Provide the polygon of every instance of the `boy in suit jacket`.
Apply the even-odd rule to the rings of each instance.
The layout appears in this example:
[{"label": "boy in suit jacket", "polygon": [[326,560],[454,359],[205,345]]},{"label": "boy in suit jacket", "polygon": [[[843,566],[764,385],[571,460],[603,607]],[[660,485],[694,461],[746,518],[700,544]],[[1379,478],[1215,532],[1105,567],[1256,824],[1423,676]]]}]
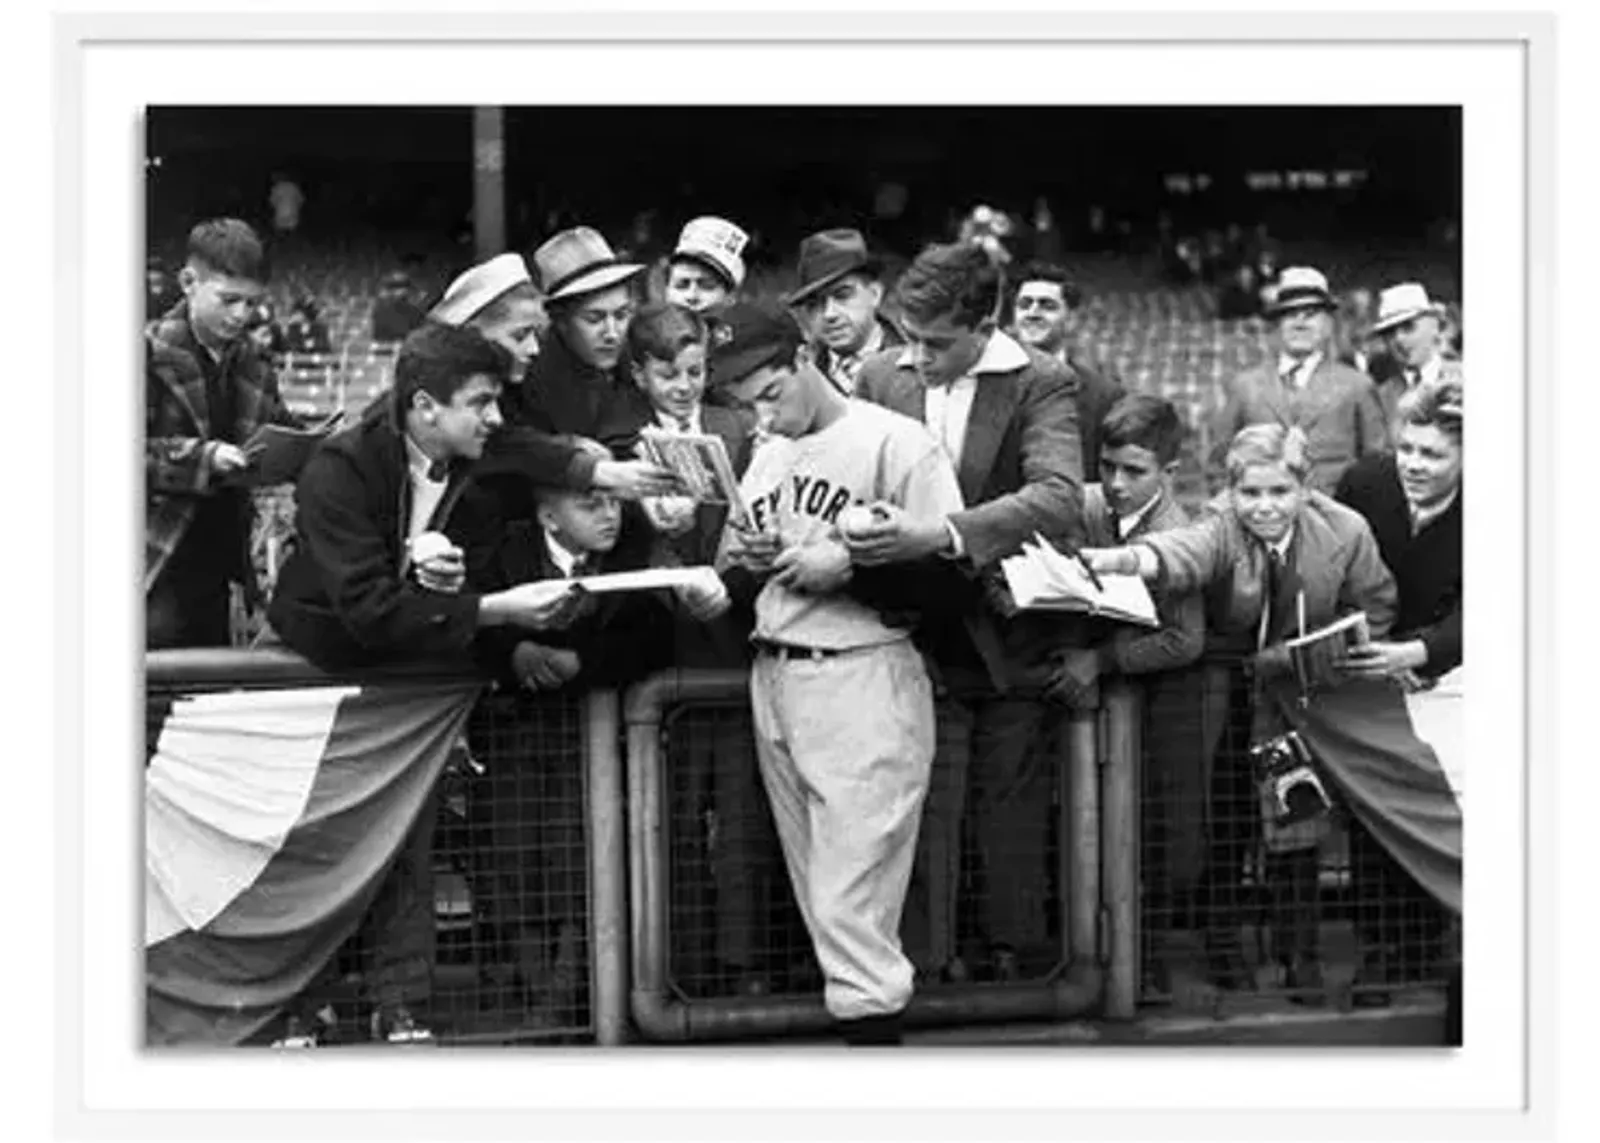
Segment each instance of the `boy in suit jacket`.
[{"label": "boy in suit jacket", "polygon": [[[1021,345],[997,328],[1002,302],[1001,274],[981,248],[969,245],[931,246],[907,270],[896,286],[908,347],[871,358],[860,370],[856,394],[928,424],[955,465],[965,508],[936,521],[886,521],[848,539],[854,560],[864,565],[942,557],[987,586],[995,581],[1000,563],[1036,532],[1055,542],[1079,543],[1083,536],[1082,464],[1073,379],[1061,364]],[[1073,625],[1031,615],[1003,616],[990,607],[958,609],[962,622],[938,624],[943,637],[931,653],[943,685],[959,699],[944,720],[919,843],[919,863],[906,911],[907,948],[925,975],[963,975],[955,947],[960,824],[970,779],[977,792],[1015,788],[1028,768],[1046,764],[1032,748],[1045,708],[1038,691],[1049,668],[1049,650],[1070,639]],[[1027,942],[1044,944],[1043,902],[1036,902]]]},{"label": "boy in suit jacket", "polygon": [[[1211,762],[1195,744],[1202,719],[1203,675],[1193,668],[1205,648],[1205,604],[1200,592],[1157,593],[1158,630],[1113,623],[1090,648],[1062,648],[1051,691],[1066,702],[1094,705],[1093,688],[1101,675],[1124,675],[1139,681],[1143,699],[1143,768],[1141,778],[1141,843],[1147,936],[1159,938],[1147,947],[1163,994],[1173,989],[1176,950],[1159,939],[1165,931],[1189,923],[1206,851],[1206,816]],[[1171,492],[1184,432],[1178,413],[1169,401],[1149,394],[1132,394],[1115,403],[1098,429],[1101,441],[1100,482],[1085,488],[1087,543],[1094,547],[1111,547],[1188,525],[1190,517]],[[1032,852],[1041,847],[1048,816],[1047,788],[1015,798],[1017,812],[978,825],[987,866],[1001,860],[991,855],[1017,845],[1025,823],[1035,836]],[[1004,883],[990,886],[991,902],[1006,890]],[[990,933],[1005,931],[991,924]]]},{"label": "boy in suit jacket", "polygon": [[[703,797],[715,823],[706,855],[716,896],[715,918],[717,971],[736,992],[757,995],[771,990],[758,938],[771,928],[771,913],[781,889],[781,853],[771,811],[746,737],[718,731],[695,742],[696,752],[684,761],[684,779],[698,805]],[[636,448],[640,430],[649,427],[672,434],[714,435],[722,440],[736,478],[743,478],[752,453],[755,423],[746,411],[705,403],[708,339],[717,319],[677,304],[656,303],[644,306],[629,325],[623,361],[636,388],[625,407],[626,422],[613,436]],[[729,511],[725,504],[697,503],[683,495],[643,499],[642,510],[658,533],[658,560],[683,566],[713,565]],[[737,608],[710,622],[697,622],[680,613],[672,638],[671,666],[687,669],[749,669],[752,617],[747,608]]]},{"label": "boy in suit jacket", "polygon": [[1310,488],[1331,495],[1345,469],[1362,457],[1383,451],[1387,446],[1386,421],[1369,377],[1335,359],[1332,350],[1333,312],[1337,307],[1324,276],[1313,268],[1291,267],[1284,270],[1275,298],[1264,313],[1276,326],[1277,360],[1239,374],[1229,383],[1224,405],[1212,425],[1213,450],[1207,464],[1214,488],[1221,480],[1224,456],[1237,431],[1254,424],[1279,424],[1304,431],[1311,467]]},{"label": "boy in suit jacket", "polygon": [[[571,720],[550,719],[538,702],[528,701],[508,726],[503,722],[492,731],[528,738],[527,746],[496,752],[506,763],[486,776],[485,787],[472,802],[473,823],[489,843],[476,854],[488,912],[505,950],[513,955],[524,999],[568,1024],[578,1018],[584,893],[583,776],[580,765],[553,762],[547,738]],[[492,500],[480,499],[458,517],[455,534],[467,551],[467,582],[476,590],[493,591],[532,581],[571,580],[650,565],[650,527],[634,505],[628,512],[614,496],[548,485],[535,489],[536,515],[534,519],[494,516]],[[624,686],[670,663],[672,614],[664,592],[588,594],[574,618],[561,630],[541,632],[487,632],[478,642],[479,661],[507,688],[538,694]],[[704,583],[674,590],[679,601],[697,618],[711,619],[727,608],[727,597],[716,574],[708,569]],[[576,438],[566,443],[597,456],[607,451],[596,442]],[[576,759],[580,753],[576,740],[555,753],[562,759]],[[491,728],[475,723],[473,733],[481,736]]]}]

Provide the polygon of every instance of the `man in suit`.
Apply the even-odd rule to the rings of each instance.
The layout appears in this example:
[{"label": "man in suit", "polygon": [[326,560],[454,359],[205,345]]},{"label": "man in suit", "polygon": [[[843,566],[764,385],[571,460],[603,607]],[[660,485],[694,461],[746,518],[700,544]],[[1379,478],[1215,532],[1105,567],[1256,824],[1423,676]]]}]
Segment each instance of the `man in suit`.
[{"label": "man in suit", "polygon": [[297,423],[282,405],[272,364],[255,350],[246,333],[264,295],[267,272],[262,244],[248,225],[235,219],[217,219],[196,224],[189,236],[187,259],[179,277],[184,299],[146,330],[146,648],[229,645],[230,641],[230,582],[242,583],[248,607],[260,592],[247,554],[250,504],[244,485],[250,463],[240,446],[264,423]]},{"label": "man in suit", "polygon": [[[1001,273],[980,247],[958,244],[927,248],[906,271],[896,287],[909,345],[901,352],[880,353],[861,369],[857,395],[927,423],[956,466],[965,508],[938,521],[882,524],[847,539],[856,562],[866,565],[943,555],[986,583],[997,578],[999,562],[1037,532],[1056,542],[1077,543],[1083,538],[1082,468],[1073,379],[1063,367],[998,330],[1002,293]],[[1045,711],[1038,691],[1049,668],[1048,651],[1063,641],[1058,625],[1034,615],[967,614],[965,624],[946,624],[932,657],[948,691],[972,704],[958,704],[941,726],[944,733],[932,778],[919,846],[919,871],[907,909],[907,949],[924,974],[962,974],[954,946],[960,822],[969,784],[991,799],[1020,786],[1025,769],[1043,761],[1030,749]],[[1035,903],[1032,938],[1043,941],[1043,901]]]},{"label": "man in suit", "polygon": [[1100,460],[1099,428],[1109,410],[1125,392],[1123,385],[1092,366],[1072,337],[1073,316],[1082,303],[1082,293],[1062,266],[1036,261],[1023,268],[1012,298],[1013,332],[1019,342],[1055,359],[1076,375],[1078,424],[1081,438],[1085,481],[1098,478]]},{"label": "man in suit", "polygon": [[1418,283],[1402,283],[1383,290],[1379,298],[1377,318],[1371,326],[1370,336],[1382,338],[1393,367],[1386,376],[1375,378],[1377,396],[1384,413],[1386,426],[1392,425],[1402,397],[1425,383],[1432,385],[1463,381],[1464,371],[1461,361],[1445,357],[1441,326],[1444,307],[1430,299],[1424,286]]},{"label": "man in suit", "polygon": [[883,297],[880,261],[869,252],[863,235],[854,229],[832,229],[812,234],[802,242],[799,254],[799,285],[782,300],[795,310],[816,349],[818,367],[847,395],[855,393],[862,364],[876,353],[903,345],[904,339],[894,325],[878,313]]},{"label": "man in suit", "polygon": [[1369,377],[1335,360],[1332,350],[1333,312],[1337,306],[1322,272],[1306,267],[1286,267],[1266,316],[1276,324],[1276,359],[1234,377],[1227,387],[1225,403],[1212,426],[1213,449],[1207,465],[1214,484],[1220,483],[1222,460],[1237,431],[1253,424],[1275,423],[1304,430],[1311,467],[1310,487],[1331,494],[1344,470],[1361,457],[1382,451],[1388,446],[1384,416]]}]

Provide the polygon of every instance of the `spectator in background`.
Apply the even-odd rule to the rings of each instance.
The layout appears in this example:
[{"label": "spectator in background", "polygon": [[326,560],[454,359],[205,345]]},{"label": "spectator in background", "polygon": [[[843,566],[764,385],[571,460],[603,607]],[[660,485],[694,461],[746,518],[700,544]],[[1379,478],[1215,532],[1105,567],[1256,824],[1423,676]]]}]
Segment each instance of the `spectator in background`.
[{"label": "spectator in background", "polygon": [[147,260],[146,279],[146,321],[152,321],[164,316],[183,299],[183,294],[171,280],[158,257],[152,256]]},{"label": "spectator in background", "polygon": [[1034,261],[1020,272],[1012,301],[1015,334],[1018,341],[1060,362],[1076,380],[1076,401],[1085,479],[1093,479],[1098,472],[1100,457],[1099,428],[1107,412],[1123,394],[1124,387],[1092,366],[1073,336],[1073,316],[1082,304],[1082,293],[1062,266]]},{"label": "spectator in background", "polygon": [[404,271],[396,271],[386,276],[382,282],[373,306],[371,321],[371,336],[374,341],[387,342],[400,342],[425,319],[425,314],[413,299],[411,279]]},{"label": "spectator in background", "polygon": [[746,270],[742,255],[749,239],[747,233],[733,223],[712,215],[693,219],[684,226],[673,254],[668,261],[663,299],[699,314],[729,301],[743,285]]},{"label": "spectator in background", "polygon": [[1442,326],[1443,307],[1430,299],[1424,286],[1418,283],[1403,283],[1383,290],[1380,295],[1377,317],[1371,327],[1371,335],[1382,338],[1392,367],[1383,376],[1374,378],[1378,399],[1388,419],[1392,420],[1397,412],[1401,398],[1421,385],[1450,381],[1460,383],[1465,376],[1461,361],[1446,358],[1443,353]]},{"label": "spectator in background", "polygon": [[1369,290],[1359,287],[1349,291],[1341,298],[1335,320],[1334,342],[1336,360],[1360,372],[1375,376],[1374,367],[1381,368],[1381,363],[1374,364],[1372,350],[1375,339],[1370,330],[1373,319],[1372,296]]},{"label": "spectator in background", "polygon": [[269,197],[274,229],[279,241],[292,239],[299,227],[305,198],[303,190],[286,174],[280,172],[273,175]]},{"label": "spectator in background", "polygon": [[333,352],[330,337],[326,326],[320,318],[320,311],[315,299],[308,295],[303,295],[294,303],[288,320],[283,327],[283,337],[288,353],[300,355],[328,355]]},{"label": "spectator in background", "polygon": [[247,334],[256,350],[263,358],[274,358],[286,352],[286,344],[281,328],[276,321],[272,304],[269,299],[263,301],[250,320],[247,330]]},{"label": "spectator in background", "polygon": [[1334,359],[1332,354],[1333,312],[1336,306],[1323,273],[1309,267],[1286,268],[1272,304],[1264,315],[1275,324],[1276,359],[1231,378],[1226,388],[1225,402],[1213,424],[1214,453],[1208,460],[1208,472],[1214,480],[1236,433],[1249,425],[1274,423],[1303,429],[1307,435],[1306,455],[1312,467],[1309,479],[1312,489],[1330,493],[1347,467],[1364,456],[1385,450],[1388,430],[1369,378]]},{"label": "spectator in background", "polygon": [[242,584],[247,607],[255,606],[259,592],[248,555],[249,500],[244,488],[249,461],[240,447],[261,424],[296,422],[283,407],[271,363],[258,354],[245,335],[265,293],[268,273],[262,244],[250,226],[233,218],[198,223],[189,233],[186,262],[178,277],[185,300],[146,329],[146,643],[148,649],[230,644],[231,582]]},{"label": "spectator in background", "polygon": [[1240,321],[1259,316],[1262,308],[1262,298],[1255,267],[1248,262],[1241,262],[1234,270],[1232,275],[1218,293],[1217,304],[1217,317],[1224,321]]},{"label": "spectator in background", "polygon": [[[858,395],[926,423],[958,471],[965,510],[935,520],[886,522],[845,538],[855,563],[865,566],[940,555],[959,562],[975,581],[986,580],[1033,535],[1075,544],[1082,538],[1082,459],[1072,383],[1062,365],[1022,346],[999,328],[1004,275],[981,248],[960,243],[928,247],[895,285],[909,345],[871,358],[860,373]],[[952,694],[966,701],[941,726],[941,746],[931,781],[906,921],[907,949],[925,976],[962,975],[955,944],[961,820],[969,788],[984,799],[974,813],[1000,813],[1038,757],[1030,748],[1045,711],[1037,686],[1049,669],[1049,651],[1064,641],[1054,617],[948,610],[929,652]],[[1036,903],[1024,942],[1043,942],[1044,857],[1040,854],[1034,877],[1011,892]],[[996,946],[985,969],[997,975],[1011,974],[1032,949]]]},{"label": "spectator in background", "polygon": [[803,326],[816,347],[817,367],[846,395],[854,394],[861,365],[874,354],[904,344],[904,337],[879,311],[883,298],[880,261],[869,253],[863,234],[853,229],[833,229],[812,234],[802,242],[799,253],[798,286],[782,300],[797,311]]}]

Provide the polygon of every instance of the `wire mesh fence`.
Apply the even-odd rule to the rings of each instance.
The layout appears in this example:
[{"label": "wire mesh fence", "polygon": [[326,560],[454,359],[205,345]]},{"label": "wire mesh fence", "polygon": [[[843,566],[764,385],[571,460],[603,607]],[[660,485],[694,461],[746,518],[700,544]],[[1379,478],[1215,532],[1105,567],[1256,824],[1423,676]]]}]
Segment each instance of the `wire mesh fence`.
[{"label": "wire mesh fence", "polygon": [[1260,1007],[1380,1007],[1443,988],[1457,926],[1342,805],[1330,787],[1331,811],[1287,830],[1264,826],[1257,760],[1251,757],[1251,701],[1238,664],[1210,664],[1145,686],[1139,799],[1141,1000],[1144,1004],[1220,1014]]},{"label": "wire mesh fence", "polygon": [[[1062,961],[1061,929],[1059,717],[1043,710],[1010,746],[1003,783],[983,784],[990,772],[972,766],[975,713],[965,705],[947,701],[939,706],[939,744],[902,931],[906,952],[918,970],[919,990],[983,979],[1026,982],[1046,978]],[[747,700],[741,698],[673,704],[662,721],[665,763],[669,981],[679,997],[689,1001],[815,993],[823,981],[787,875],[757,761]],[[1015,727],[1015,711],[994,711],[991,720]]]}]

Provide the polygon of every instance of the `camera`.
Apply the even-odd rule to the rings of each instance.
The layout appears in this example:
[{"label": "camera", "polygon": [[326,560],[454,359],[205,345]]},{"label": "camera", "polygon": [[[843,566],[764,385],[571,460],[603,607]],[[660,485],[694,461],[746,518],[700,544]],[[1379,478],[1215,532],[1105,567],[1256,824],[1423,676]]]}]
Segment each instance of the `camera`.
[{"label": "camera", "polygon": [[1310,751],[1297,733],[1291,731],[1253,746],[1249,752],[1258,776],[1264,812],[1273,826],[1287,827],[1311,820],[1331,809],[1331,801],[1312,761]]}]

